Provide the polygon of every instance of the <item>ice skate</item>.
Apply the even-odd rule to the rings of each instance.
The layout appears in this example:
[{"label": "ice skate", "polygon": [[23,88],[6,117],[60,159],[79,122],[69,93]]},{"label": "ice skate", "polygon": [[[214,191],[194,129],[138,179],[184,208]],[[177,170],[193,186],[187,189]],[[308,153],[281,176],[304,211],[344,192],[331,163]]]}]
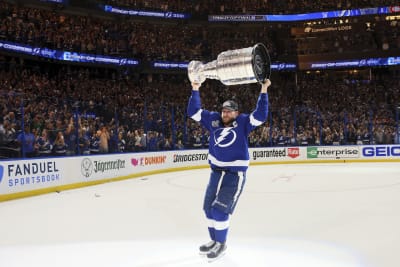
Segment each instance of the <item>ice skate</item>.
[{"label": "ice skate", "polygon": [[199,250],[201,255],[205,255],[215,246],[217,242],[212,240],[212,241],[209,242],[205,244],[200,246]]},{"label": "ice skate", "polygon": [[207,254],[208,261],[211,262],[223,256],[225,253],[227,246],[223,243],[215,242],[215,244],[210,250]]}]

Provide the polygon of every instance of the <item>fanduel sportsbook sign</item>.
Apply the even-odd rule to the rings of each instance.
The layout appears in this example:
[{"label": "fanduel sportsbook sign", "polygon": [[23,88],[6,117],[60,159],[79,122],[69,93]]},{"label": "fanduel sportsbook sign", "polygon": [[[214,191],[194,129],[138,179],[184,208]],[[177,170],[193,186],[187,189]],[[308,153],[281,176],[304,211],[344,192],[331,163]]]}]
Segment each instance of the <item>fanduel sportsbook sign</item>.
[{"label": "fanduel sportsbook sign", "polygon": [[24,161],[17,161],[3,165],[0,165],[0,182],[6,183],[8,187],[12,188],[19,187],[34,187],[35,185],[46,184],[50,185],[59,182],[61,178],[59,167],[56,161],[52,160],[39,160],[34,162]]}]

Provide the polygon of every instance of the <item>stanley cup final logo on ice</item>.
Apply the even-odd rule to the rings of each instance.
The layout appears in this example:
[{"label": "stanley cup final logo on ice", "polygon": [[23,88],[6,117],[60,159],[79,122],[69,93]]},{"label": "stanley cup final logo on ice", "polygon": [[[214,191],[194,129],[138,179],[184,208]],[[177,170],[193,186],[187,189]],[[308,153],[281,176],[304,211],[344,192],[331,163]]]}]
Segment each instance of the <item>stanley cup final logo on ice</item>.
[{"label": "stanley cup final logo on ice", "polygon": [[271,62],[268,51],[264,45],[259,43],[251,47],[225,51],[219,54],[216,60],[205,64],[199,61],[191,61],[188,66],[188,76],[190,81],[200,83],[204,82],[207,78],[220,80],[223,84],[228,85],[246,84],[251,83],[262,82],[266,79],[270,79],[271,69]]}]

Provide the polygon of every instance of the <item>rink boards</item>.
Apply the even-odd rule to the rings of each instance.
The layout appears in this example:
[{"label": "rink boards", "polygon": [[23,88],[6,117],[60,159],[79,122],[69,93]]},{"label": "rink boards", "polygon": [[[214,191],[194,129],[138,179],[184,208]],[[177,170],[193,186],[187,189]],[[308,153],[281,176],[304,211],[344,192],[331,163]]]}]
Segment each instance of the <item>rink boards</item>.
[{"label": "rink boards", "polygon": [[[185,150],[154,152],[116,154],[96,155],[91,155],[75,157],[55,157],[20,160],[0,161],[0,202],[13,199],[86,186],[143,176],[158,173],[208,167],[208,150],[202,149],[200,150]],[[250,164],[284,164],[326,162],[330,163],[341,162],[371,162],[400,161],[400,145],[369,145],[367,146],[327,146],[293,147],[255,148],[249,148]]]}]

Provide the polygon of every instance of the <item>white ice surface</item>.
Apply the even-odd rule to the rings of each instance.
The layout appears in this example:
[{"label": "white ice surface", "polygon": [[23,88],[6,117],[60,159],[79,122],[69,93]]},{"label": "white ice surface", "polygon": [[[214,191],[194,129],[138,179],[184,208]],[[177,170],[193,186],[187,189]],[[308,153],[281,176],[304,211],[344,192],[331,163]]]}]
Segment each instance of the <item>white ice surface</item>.
[{"label": "white ice surface", "polygon": [[400,267],[400,259],[397,254],[400,248],[400,163],[348,163],[336,164],[251,166],[247,174],[247,183],[236,210],[231,219],[226,255],[212,264],[198,254],[198,246],[208,241],[206,223],[202,211],[202,199],[209,175],[209,169],[195,170],[157,175],[106,184],[0,203],[0,267],[93,267],[114,267],[215,266],[234,267],[238,266],[307,267]]}]

